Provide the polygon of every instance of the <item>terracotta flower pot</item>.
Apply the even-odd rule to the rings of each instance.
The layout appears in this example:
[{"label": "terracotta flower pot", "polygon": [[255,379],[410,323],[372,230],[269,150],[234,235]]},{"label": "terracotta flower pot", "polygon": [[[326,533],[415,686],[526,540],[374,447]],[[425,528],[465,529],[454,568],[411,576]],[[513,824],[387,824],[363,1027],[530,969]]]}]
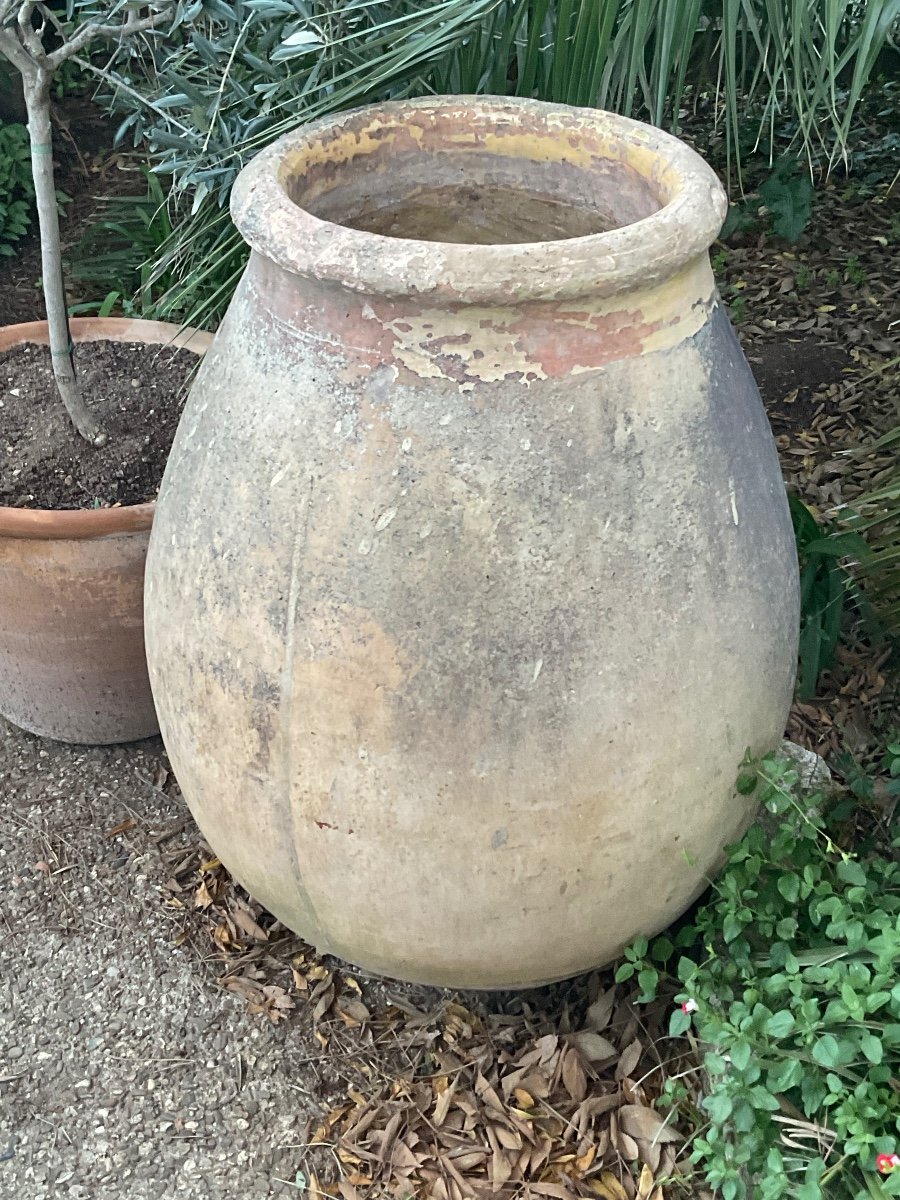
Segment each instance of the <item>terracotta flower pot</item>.
[{"label": "terracotta flower pot", "polygon": [[606,113],[515,100],[442,98],[385,105],[305,126],[261,152],[239,177],[232,212],[254,254],[189,397],[162,485],[146,571],[148,660],[164,738],[187,801],[217,853],[264,905],[314,943],[372,970],[440,985],[524,987],[607,962],[634,936],[664,927],[691,902],[753,811],[733,790],[742,754],[779,743],[792,692],[799,621],[795,546],[774,443],[754,382],[716,292],[707,254],[727,207],[719,182],[699,157],[672,136]]},{"label": "terracotta flower pot", "polygon": [[[126,741],[153,735],[158,727],[147,675],[143,639],[143,572],[155,505],[149,503],[125,507],[79,511],[61,511],[0,507],[0,713],[15,724],[36,734],[67,742],[100,744]],[[211,339],[209,334],[144,320],[77,318],[70,323],[74,341],[106,340],[186,345],[201,354]],[[47,344],[45,321],[0,327],[0,352],[26,342]]]}]

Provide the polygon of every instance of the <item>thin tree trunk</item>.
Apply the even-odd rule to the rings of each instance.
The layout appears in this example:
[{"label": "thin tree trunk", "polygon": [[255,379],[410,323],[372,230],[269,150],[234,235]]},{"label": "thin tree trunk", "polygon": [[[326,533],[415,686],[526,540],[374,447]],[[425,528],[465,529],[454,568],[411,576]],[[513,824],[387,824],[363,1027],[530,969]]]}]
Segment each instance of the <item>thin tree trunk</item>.
[{"label": "thin tree trunk", "polygon": [[24,88],[32,157],[32,166],[42,254],[42,275],[53,370],[60,396],[78,433],[93,445],[102,445],[107,438],[85,404],[75,374],[63,277],[58,208],[54,182],[50,109],[51,73],[38,69],[32,78],[24,78]]}]

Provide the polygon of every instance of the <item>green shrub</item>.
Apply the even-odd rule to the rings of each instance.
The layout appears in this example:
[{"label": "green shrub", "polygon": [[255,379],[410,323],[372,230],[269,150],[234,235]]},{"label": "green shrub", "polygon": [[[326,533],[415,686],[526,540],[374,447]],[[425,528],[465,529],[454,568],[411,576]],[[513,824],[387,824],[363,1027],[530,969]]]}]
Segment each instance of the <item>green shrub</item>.
[{"label": "green shrub", "polygon": [[[771,756],[756,764],[747,762],[738,781],[739,792],[757,795],[770,815],[729,850],[728,864],[706,901],[674,939],[660,938],[661,950],[643,941],[631,949],[616,978],[638,977],[646,1000],[655,996],[664,968],[682,950],[675,969],[679,989],[668,1029],[672,1038],[692,1037],[702,1056],[705,1093],[698,1113],[682,1080],[670,1080],[661,1103],[680,1106],[696,1126],[691,1158],[723,1200],[820,1200],[821,1196],[871,1200],[900,1196],[900,1169],[879,1175],[879,1157],[900,1150],[900,988],[895,967],[900,956],[900,838],[885,835],[860,857],[843,851],[837,842],[842,810],[821,794],[800,797],[797,770]],[[900,744],[892,742],[887,755],[892,780],[900,773]]]},{"label": "green shrub", "polygon": [[799,558],[801,590],[801,614],[797,692],[800,700],[814,697],[820,674],[832,665],[840,638],[843,619],[848,600],[854,595],[852,578],[840,561],[851,557],[863,561],[867,554],[867,546],[861,537],[853,532],[838,532],[834,526],[820,527],[814,515],[798,498],[791,496],[789,502]]},{"label": "green shrub", "polygon": [[152,265],[173,230],[168,208],[168,199],[159,177],[144,169],[147,190],[144,195],[113,196],[104,201],[101,218],[85,234],[69,254],[69,270],[72,277],[85,283],[98,285],[105,290],[102,299],[73,306],[72,313],[95,312],[102,316],[121,310],[125,315],[153,319],[160,318],[158,298],[171,281],[165,278],[157,278]]},{"label": "green shrub", "polygon": [[30,161],[30,149],[27,129],[24,125],[13,123],[0,123],[0,255],[9,257],[14,254],[13,244],[29,231],[34,213],[34,191]]},{"label": "green shrub", "polygon": [[[896,640],[900,640],[900,423],[879,439],[863,447],[860,453],[869,453],[887,448],[896,449],[895,465],[881,479],[877,487],[865,492],[842,510],[840,518],[845,528],[864,536],[869,553],[856,570],[863,592],[872,605],[878,618],[886,633]],[[900,358],[887,362],[880,370],[895,370],[900,363]]]},{"label": "green shrub", "polygon": [[[260,148],[299,122],[371,101],[433,93],[506,93],[611,109],[678,128],[680,114],[691,104],[707,104],[723,132],[732,165],[744,144],[751,151],[776,122],[792,126],[791,146],[832,161],[850,152],[853,119],[881,49],[889,40],[900,9],[900,0],[840,0],[823,6],[820,0],[735,0],[722,6],[695,0],[675,4],[654,0],[341,0],[193,0],[180,7],[176,33],[122,52],[114,75],[106,73],[110,105],[126,114],[118,132],[150,147],[156,169],[172,175],[181,218],[156,264],[160,276],[172,272],[177,281],[160,299],[171,316],[187,313],[195,324],[215,320],[226,304],[247,255],[229,224],[225,204],[236,173]],[[777,226],[794,236],[808,208],[805,184],[785,178],[773,183],[772,210]]]}]

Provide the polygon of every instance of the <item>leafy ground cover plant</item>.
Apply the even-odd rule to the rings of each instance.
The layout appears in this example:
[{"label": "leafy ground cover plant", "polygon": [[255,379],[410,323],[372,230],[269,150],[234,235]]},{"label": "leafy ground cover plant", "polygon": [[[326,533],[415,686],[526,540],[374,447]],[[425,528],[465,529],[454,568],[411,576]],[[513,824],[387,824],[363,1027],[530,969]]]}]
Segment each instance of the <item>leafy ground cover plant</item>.
[{"label": "leafy ground cover plant", "polygon": [[[683,1079],[671,1075],[662,1100],[694,1124],[691,1160],[724,1200],[864,1200],[900,1197],[900,994],[896,965],[900,952],[900,837],[881,826],[866,853],[853,854],[841,847],[841,821],[854,806],[835,804],[824,793],[802,796],[797,768],[773,756],[743,765],[737,790],[759,798],[768,815],[729,850],[728,864],[705,902],[675,937],[632,945],[617,975],[620,981],[636,976],[648,1001],[664,986],[677,987],[669,1029],[672,1038],[691,1040],[703,1062],[704,1094],[698,1103]],[[895,780],[900,773],[900,744],[893,740],[886,756]]]},{"label": "leafy ground cover plant", "polygon": [[774,232],[780,238],[792,243],[796,243],[809,224],[815,190],[808,171],[796,157],[781,157],[759,185],[756,198],[749,196],[730,205],[720,237],[725,240],[733,234],[762,227],[761,207],[764,206]]}]

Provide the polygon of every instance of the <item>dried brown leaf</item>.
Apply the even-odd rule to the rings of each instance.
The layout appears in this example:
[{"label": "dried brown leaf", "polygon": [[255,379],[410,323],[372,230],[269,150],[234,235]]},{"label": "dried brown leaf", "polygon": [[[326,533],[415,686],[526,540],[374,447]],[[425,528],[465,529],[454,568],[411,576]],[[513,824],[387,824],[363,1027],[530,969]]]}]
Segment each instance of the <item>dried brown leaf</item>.
[{"label": "dried brown leaf", "polygon": [[119,823],[105,832],[104,837],[108,839],[119,835],[130,830],[135,827],[136,823],[135,818],[129,817]]},{"label": "dried brown leaf", "polygon": [[571,1048],[564,1055],[562,1069],[562,1078],[563,1084],[572,1100],[579,1102],[583,1100],[587,1093],[587,1078],[578,1051]]},{"label": "dried brown leaf", "polygon": [[480,1072],[475,1082],[475,1093],[484,1103],[488,1107],[501,1114],[505,1113],[505,1107],[496,1092]]},{"label": "dried brown leaf", "polygon": [[492,1125],[491,1128],[497,1140],[504,1149],[511,1150],[520,1151],[523,1145],[522,1136],[514,1130],[501,1125]]},{"label": "dried brown leaf", "polygon": [[492,1188],[496,1192],[511,1178],[514,1162],[510,1160],[510,1156],[498,1147],[492,1155],[490,1169]]},{"label": "dried brown leaf", "polygon": [[586,1173],[590,1168],[596,1156],[597,1148],[596,1144],[591,1144],[585,1151],[577,1156],[575,1161],[575,1165],[582,1174]]},{"label": "dried brown leaf", "polygon": [[629,1104],[621,1107],[618,1113],[620,1126],[631,1137],[652,1143],[679,1142],[684,1141],[683,1136],[654,1109],[639,1105]]},{"label": "dried brown leaf", "polygon": [[640,1157],[640,1150],[636,1141],[627,1134],[620,1130],[617,1135],[616,1140],[616,1147],[623,1159],[628,1162],[636,1162]]},{"label": "dried brown leaf", "polygon": [[[329,1010],[334,1002],[335,996],[335,988],[333,983],[329,983],[317,989],[318,995],[315,1001],[312,1013],[312,1020],[317,1023]],[[316,995],[315,991],[310,998],[312,1000]]]},{"label": "dried brown leaf", "polygon": [[616,1080],[621,1080],[631,1075],[637,1066],[642,1053],[642,1044],[636,1037],[622,1052],[615,1074]]},{"label": "dried brown leaf", "polygon": [[379,1149],[377,1154],[378,1160],[384,1163],[388,1161],[394,1143],[403,1121],[403,1114],[397,1110],[391,1116],[383,1132]]},{"label": "dried brown leaf", "polygon": [[474,1167],[482,1165],[488,1157],[488,1151],[480,1149],[466,1150],[462,1149],[457,1153],[451,1152],[447,1157],[448,1161],[452,1161],[457,1169],[461,1172],[467,1171]]},{"label": "dried brown leaf", "polygon": [[396,1139],[391,1152],[391,1166],[396,1170],[411,1170],[415,1169],[420,1165],[421,1159],[417,1154],[402,1141]]},{"label": "dried brown leaf", "polygon": [[534,1195],[551,1197],[560,1200],[576,1200],[576,1194],[563,1184],[547,1183],[530,1183],[529,1188]]},{"label": "dried brown leaf", "polygon": [[361,1027],[369,1020],[371,1015],[366,1005],[359,999],[352,996],[343,995],[338,998],[335,1006],[338,1014],[348,1027],[353,1028]]},{"label": "dried brown leaf", "polygon": [[268,942],[268,933],[258,925],[249,909],[238,901],[233,907],[230,914],[236,925],[244,934],[253,939],[260,942]]},{"label": "dried brown leaf", "polygon": [[612,987],[601,994],[588,1009],[585,1015],[583,1026],[585,1030],[601,1031],[607,1027],[614,1007],[616,988]]},{"label": "dried brown leaf", "polygon": [[615,1058],[618,1052],[611,1042],[600,1034],[592,1030],[583,1030],[572,1035],[570,1039],[584,1055],[589,1062],[596,1062]]},{"label": "dried brown leaf", "polygon": [[622,1184],[611,1171],[603,1171],[598,1178],[591,1179],[587,1184],[591,1192],[604,1200],[629,1200],[628,1194]]},{"label": "dried brown leaf", "polygon": [[650,1167],[645,1163],[642,1167],[638,1183],[638,1187],[637,1200],[649,1200],[654,1186],[654,1174]]},{"label": "dried brown leaf", "polygon": [[549,1061],[557,1051],[559,1043],[559,1039],[554,1035],[546,1035],[537,1040],[535,1047],[539,1056],[537,1061],[541,1063],[545,1063]]},{"label": "dried brown leaf", "polygon": [[228,976],[221,980],[223,986],[239,994],[254,1003],[260,1003],[263,998],[263,992],[257,983],[243,975]]},{"label": "dried brown leaf", "polygon": [[621,1102],[619,1097],[614,1091],[605,1095],[593,1095],[584,1100],[577,1110],[573,1121],[579,1122],[583,1120],[587,1122],[591,1120],[596,1116],[617,1109]]},{"label": "dried brown leaf", "polygon": [[438,1128],[442,1126],[448,1115],[459,1081],[459,1076],[456,1076],[449,1084],[445,1077],[443,1081],[447,1085],[438,1094],[432,1114],[432,1124]]}]

